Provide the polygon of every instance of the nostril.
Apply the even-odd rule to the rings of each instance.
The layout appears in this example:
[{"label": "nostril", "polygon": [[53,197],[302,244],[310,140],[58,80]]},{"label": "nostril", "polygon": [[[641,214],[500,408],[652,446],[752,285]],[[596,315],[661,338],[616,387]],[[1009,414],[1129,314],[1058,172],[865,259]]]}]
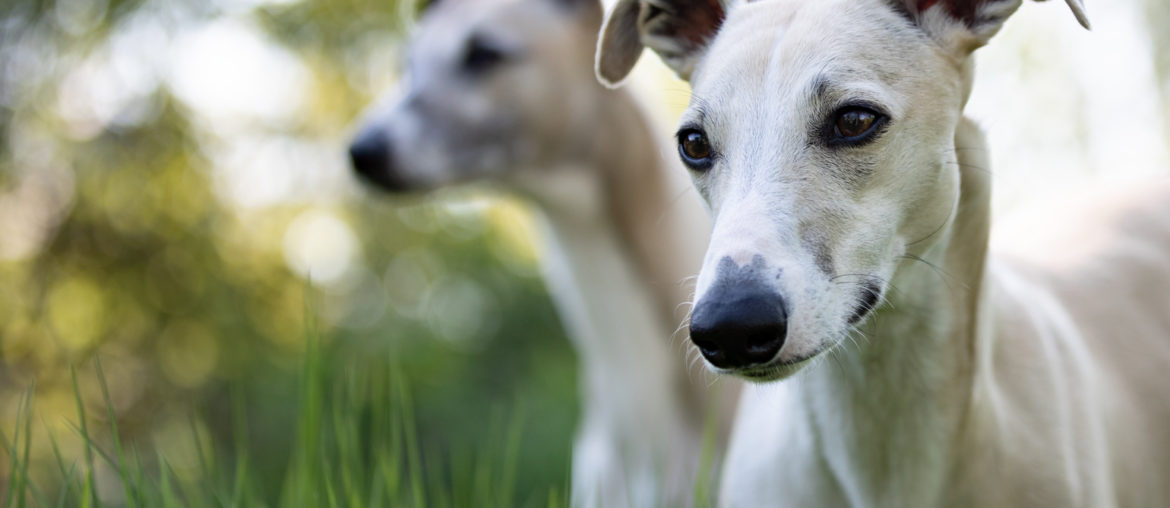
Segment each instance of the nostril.
[{"label": "nostril", "polygon": [[717,352],[718,348],[717,344],[711,341],[699,340],[692,339],[692,342],[700,349],[703,354],[713,354]]},{"label": "nostril", "polygon": [[692,341],[699,350],[701,355],[709,361],[715,362],[717,360],[722,361],[723,356],[717,343],[712,341],[700,340],[695,340],[692,336]]},{"label": "nostril", "polygon": [[745,345],[745,350],[749,355],[758,356],[769,356],[774,353],[778,335],[783,332],[772,329],[763,330],[748,338]]}]

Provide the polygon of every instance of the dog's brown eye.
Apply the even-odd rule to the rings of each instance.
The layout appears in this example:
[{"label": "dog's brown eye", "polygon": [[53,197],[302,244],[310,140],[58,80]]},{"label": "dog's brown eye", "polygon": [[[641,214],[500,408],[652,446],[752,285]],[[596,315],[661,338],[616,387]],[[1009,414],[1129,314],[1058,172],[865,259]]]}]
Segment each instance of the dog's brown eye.
[{"label": "dog's brown eye", "polygon": [[856,138],[864,135],[870,131],[878,120],[878,116],[874,113],[870,111],[862,109],[849,109],[839,114],[837,118],[836,125],[837,134],[844,138]]},{"label": "dog's brown eye", "polygon": [[680,155],[685,163],[695,169],[704,169],[710,165],[712,153],[709,143],[704,133],[696,129],[687,129],[678,134]]},{"label": "dog's brown eye", "polygon": [[684,152],[690,159],[707,159],[710,155],[710,148],[705,137],[701,133],[692,131],[686,134],[682,142]]}]

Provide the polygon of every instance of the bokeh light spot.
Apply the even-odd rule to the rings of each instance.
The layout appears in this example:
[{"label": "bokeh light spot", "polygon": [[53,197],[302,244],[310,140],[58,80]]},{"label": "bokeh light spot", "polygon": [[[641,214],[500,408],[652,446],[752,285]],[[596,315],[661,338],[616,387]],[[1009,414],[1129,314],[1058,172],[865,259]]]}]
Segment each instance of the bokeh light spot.
[{"label": "bokeh light spot", "polygon": [[196,111],[215,121],[238,121],[243,120],[280,121],[293,119],[308,96],[311,74],[297,56],[269,40],[258,27],[243,21],[228,19],[211,23],[178,37],[169,82],[176,95]]},{"label": "bokeh light spot", "polygon": [[287,264],[296,273],[314,282],[327,285],[339,282],[355,262],[357,255],[357,243],[354,233],[347,223],[333,214],[324,210],[312,209],[297,216],[288,226],[284,239],[284,253]]},{"label": "bokeh light spot", "polygon": [[481,286],[471,278],[456,276],[448,276],[432,287],[427,303],[427,312],[428,324],[442,338],[452,345],[460,349],[477,349],[486,344],[486,339],[492,335],[498,326],[498,307]]},{"label": "bokeh light spot", "polygon": [[49,321],[59,340],[67,348],[73,351],[79,351],[90,348],[106,329],[105,318],[107,314],[103,293],[98,284],[88,278],[78,275],[56,283],[51,288],[47,306]]}]

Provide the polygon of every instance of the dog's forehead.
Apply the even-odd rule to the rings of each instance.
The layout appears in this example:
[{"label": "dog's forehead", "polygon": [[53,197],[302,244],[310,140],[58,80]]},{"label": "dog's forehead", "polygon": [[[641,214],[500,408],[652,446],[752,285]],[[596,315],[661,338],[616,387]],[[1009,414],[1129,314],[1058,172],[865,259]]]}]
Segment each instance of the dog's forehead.
[{"label": "dog's forehead", "polygon": [[737,5],[732,9],[693,76],[692,85],[698,97],[727,96],[732,89],[738,97],[746,93],[791,94],[826,76],[857,82],[878,80],[889,83],[899,80],[898,73],[914,73],[913,59],[923,51],[931,51],[925,36],[882,0],[757,0]]},{"label": "dog's forehead", "polygon": [[425,14],[412,34],[410,48],[412,58],[434,62],[442,61],[444,56],[462,52],[467,40],[476,35],[508,36],[522,32],[521,24],[526,18],[540,13],[540,9],[534,9],[527,5],[531,0],[441,0]]}]

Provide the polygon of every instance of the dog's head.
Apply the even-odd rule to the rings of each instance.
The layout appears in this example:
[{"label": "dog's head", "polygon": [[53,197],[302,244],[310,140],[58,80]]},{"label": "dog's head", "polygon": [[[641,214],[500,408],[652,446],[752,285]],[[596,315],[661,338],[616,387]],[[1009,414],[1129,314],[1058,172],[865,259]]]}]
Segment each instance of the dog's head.
[{"label": "dog's head", "polygon": [[[693,86],[693,95],[678,132],[679,152],[715,219],[711,243],[699,277],[690,337],[715,370],[758,380],[780,379],[797,371],[807,361],[843,342],[883,299],[902,259],[923,252],[939,238],[955,214],[960,184],[954,136],[970,86],[969,54],[989,39],[1022,1],[1016,0],[751,0],[730,4],[714,0],[621,0],[607,18],[596,62],[600,79],[610,83],[621,81],[645,46],[654,50]],[[1080,0],[1067,0],[1082,20]]]},{"label": "dog's head", "polygon": [[408,79],[393,102],[370,109],[349,150],[355,170],[369,181],[389,190],[426,190],[459,181],[490,177],[503,177],[517,168],[541,167],[572,149],[575,134],[590,123],[602,89],[592,77],[591,64],[602,13],[595,0],[440,0],[427,7],[408,47]]}]

